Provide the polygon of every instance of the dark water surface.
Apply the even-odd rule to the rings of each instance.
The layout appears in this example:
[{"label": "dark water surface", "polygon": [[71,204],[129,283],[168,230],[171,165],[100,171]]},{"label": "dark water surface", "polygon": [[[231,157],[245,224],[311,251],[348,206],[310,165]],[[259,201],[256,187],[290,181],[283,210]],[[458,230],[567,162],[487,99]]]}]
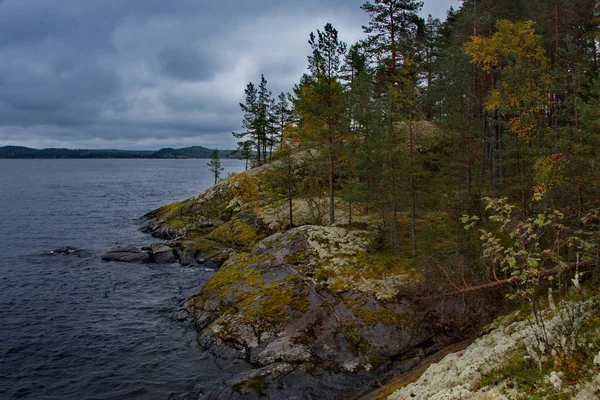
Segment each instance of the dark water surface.
[{"label": "dark water surface", "polygon": [[[65,399],[117,399],[121,398],[162,399],[180,391],[193,380],[218,382],[228,377],[210,358],[196,346],[194,329],[168,318],[182,299],[198,290],[210,275],[209,271],[170,265],[144,265],[107,263],[100,260],[101,253],[117,245],[146,245],[154,240],[138,230],[140,216],[164,204],[190,197],[213,183],[205,160],[0,160],[0,398]],[[224,174],[243,170],[243,161],[223,159]],[[50,251],[65,246],[81,249],[77,253],[48,255]]]}]

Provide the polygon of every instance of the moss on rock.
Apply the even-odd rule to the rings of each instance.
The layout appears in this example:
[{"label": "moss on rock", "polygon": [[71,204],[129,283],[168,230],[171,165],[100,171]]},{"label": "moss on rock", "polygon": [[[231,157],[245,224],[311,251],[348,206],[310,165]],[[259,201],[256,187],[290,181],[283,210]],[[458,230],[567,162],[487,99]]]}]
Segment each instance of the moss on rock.
[{"label": "moss on rock", "polygon": [[261,235],[251,226],[247,223],[236,218],[218,227],[204,237],[207,239],[236,246],[244,246],[248,247],[254,245]]},{"label": "moss on rock", "polygon": [[[371,293],[362,292],[358,288],[360,282],[349,282],[355,275],[351,262],[368,248],[370,237],[368,232],[335,228],[304,226],[260,240],[251,252],[241,252],[233,255],[208,281],[197,296],[189,299],[200,331],[201,344],[207,347],[228,345],[244,349],[244,356],[259,366],[280,362],[323,364],[333,362],[347,373],[357,373],[371,370],[374,365],[384,365],[393,357],[405,351],[411,340],[424,341],[433,334],[426,329],[415,332],[408,322],[410,309],[391,306],[379,300]],[[347,280],[349,287],[338,289],[336,285]]]},{"label": "moss on rock", "polygon": [[224,302],[229,298],[233,301],[239,298],[243,294],[238,294],[241,290],[236,289],[242,285],[246,288],[258,287],[262,285],[260,279],[260,273],[256,268],[256,263],[259,258],[247,253],[241,253],[232,258],[209,279],[204,286],[200,294],[201,297],[206,297]]},{"label": "moss on rock", "polygon": [[366,308],[354,307],[352,311],[361,321],[368,325],[374,325],[378,323],[382,323],[388,325],[393,325],[402,329],[407,325],[407,314],[395,312],[395,311],[385,307],[380,307],[374,310]]}]

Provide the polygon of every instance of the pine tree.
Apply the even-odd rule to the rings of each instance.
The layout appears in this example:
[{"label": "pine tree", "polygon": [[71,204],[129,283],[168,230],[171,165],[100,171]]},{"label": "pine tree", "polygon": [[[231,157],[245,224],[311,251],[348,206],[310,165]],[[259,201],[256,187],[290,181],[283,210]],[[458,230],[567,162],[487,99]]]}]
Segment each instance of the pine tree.
[{"label": "pine tree", "polygon": [[423,86],[425,90],[423,94],[423,107],[426,119],[431,119],[438,114],[436,109],[438,106],[435,101],[435,98],[430,93],[434,86],[434,82],[439,78],[436,73],[436,62],[440,52],[441,36],[442,24],[440,20],[429,15],[424,26],[424,31],[419,40],[419,56],[422,61],[422,76],[421,80],[424,82]]},{"label": "pine tree", "polygon": [[397,68],[398,64],[402,59],[402,46],[407,43],[407,38],[412,38],[416,37],[417,31],[422,25],[423,21],[417,14],[423,5],[423,1],[401,0],[376,0],[372,3],[368,1],[360,7],[368,13],[370,18],[369,25],[363,27],[364,32],[369,34],[369,42],[374,52],[382,56],[390,75],[394,74]]},{"label": "pine tree", "polygon": [[416,231],[416,202],[418,164],[416,160],[416,152],[415,148],[417,124],[422,118],[418,102],[419,93],[418,90],[418,72],[416,67],[408,54],[405,54],[402,68],[398,75],[398,80],[396,84],[398,98],[394,101],[397,106],[398,119],[403,122],[400,130],[407,134],[408,165],[407,172],[408,189],[410,201],[410,225],[411,247],[411,257],[416,257],[417,246]]},{"label": "pine tree", "polygon": [[[367,1],[361,8],[369,14],[370,21],[368,26],[363,26],[363,30],[368,34],[371,51],[379,57],[385,70],[385,78],[383,92],[387,98],[388,103],[387,112],[387,141],[385,145],[387,150],[385,170],[386,185],[390,196],[386,214],[391,213],[391,220],[387,222],[391,245],[396,255],[400,253],[398,226],[400,178],[400,171],[396,151],[400,143],[396,130],[395,117],[398,113],[396,101],[404,96],[414,96],[416,93],[401,93],[397,90],[400,88],[398,70],[407,63],[414,63],[415,46],[418,33],[423,28],[423,21],[417,14],[423,5],[421,1],[399,0],[376,0],[372,3]],[[411,227],[414,242],[414,212]],[[411,198],[414,198],[414,185],[411,185]],[[407,75],[403,71],[404,81]],[[412,121],[410,127],[412,133]]]},{"label": "pine tree", "polygon": [[324,31],[317,30],[317,35],[311,32],[309,42],[313,52],[308,58],[311,75],[305,75],[300,84],[295,87],[294,107],[300,118],[300,124],[304,140],[313,146],[321,147],[322,155],[327,159],[329,179],[329,224],[333,225],[335,218],[335,169],[341,138],[348,130],[346,114],[346,97],[344,89],[339,80],[341,69],[341,57],[346,53],[346,44],[339,40],[337,30],[329,23],[325,25]]},{"label": "pine tree", "polygon": [[215,184],[219,181],[221,173],[224,169],[221,165],[221,162],[218,149],[214,149],[211,154],[211,156],[210,160],[207,164],[209,167],[209,169],[214,176],[214,184]]},{"label": "pine tree", "polygon": [[260,156],[257,157],[259,164],[261,164],[267,161],[267,151],[269,139],[269,133],[273,131],[272,106],[273,101],[272,98],[272,94],[267,87],[267,81],[261,73],[261,80],[258,88],[255,119],[254,122],[254,126],[257,133],[257,138],[258,144],[262,151],[262,160]]},{"label": "pine tree", "polygon": [[238,151],[240,155],[245,161],[245,170],[247,170],[250,157],[252,156],[252,150],[253,142],[250,140],[245,140],[247,141],[242,141],[238,142]]},{"label": "pine tree", "polygon": [[285,93],[280,93],[276,102],[274,102],[272,109],[273,129],[271,130],[272,134],[269,140],[270,152],[269,150],[270,155],[276,145],[281,142],[286,125],[292,120],[292,110],[290,104],[290,95]]},{"label": "pine tree", "polygon": [[346,67],[348,83],[348,110],[351,121],[349,132],[345,141],[339,168],[344,171],[341,190],[338,195],[349,204],[348,223],[352,224],[353,212],[353,204],[362,203],[366,214],[380,204],[381,196],[380,188],[382,171],[381,159],[384,157],[382,140],[385,140],[385,102],[375,94],[374,71],[367,67],[366,59],[363,53],[364,49],[357,52],[358,47],[352,46],[355,51],[350,51],[346,60]]},{"label": "pine tree", "polygon": [[245,90],[245,103],[239,103],[240,107],[244,114],[242,122],[242,127],[246,130],[240,133],[232,132],[233,136],[239,139],[249,136],[251,138],[246,140],[250,142],[256,147],[257,155],[257,159],[260,164],[261,152],[260,134],[257,128],[258,100],[258,91],[252,82],[249,82]]},{"label": "pine tree", "polygon": [[293,203],[294,197],[298,194],[301,181],[306,178],[307,172],[304,167],[305,161],[294,156],[295,147],[290,137],[295,133],[291,124],[287,124],[284,128],[284,133],[280,145],[275,153],[273,154],[274,158],[278,163],[278,167],[266,170],[263,175],[263,189],[266,195],[278,202],[287,203],[287,212],[289,221],[288,225],[289,229],[294,227],[293,208]]},{"label": "pine tree", "polygon": [[259,165],[267,161],[267,148],[269,148],[269,135],[272,134],[274,128],[273,113],[273,100],[270,92],[267,87],[267,81],[262,74],[261,79],[258,89],[251,81],[247,86],[245,91],[246,97],[245,103],[240,103],[240,107],[244,114],[242,125],[245,131],[240,133],[232,132],[235,137],[240,139],[249,136],[256,149],[257,156],[256,158]]}]

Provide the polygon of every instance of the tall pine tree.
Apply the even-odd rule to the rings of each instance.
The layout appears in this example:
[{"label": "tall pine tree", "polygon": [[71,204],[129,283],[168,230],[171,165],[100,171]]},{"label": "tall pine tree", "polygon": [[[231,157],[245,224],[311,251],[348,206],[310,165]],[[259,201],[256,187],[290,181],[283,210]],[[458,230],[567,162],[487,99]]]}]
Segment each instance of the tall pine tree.
[{"label": "tall pine tree", "polygon": [[339,144],[343,136],[348,130],[348,124],[346,116],[346,95],[339,78],[341,71],[341,59],[346,51],[346,44],[338,39],[338,31],[329,23],[324,26],[324,31],[317,30],[317,35],[311,33],[309,43],[312,49],[312,54],[308,57],[310,74],[304,76],[300,84],[294,90],[296,97],[294,101],[295,108],[300,117],[301,132],[306,142],[321,149],[322,155],[327,159],[329,182],[329,224],[333,226],[335,219],[335,169],[339,151]]}]

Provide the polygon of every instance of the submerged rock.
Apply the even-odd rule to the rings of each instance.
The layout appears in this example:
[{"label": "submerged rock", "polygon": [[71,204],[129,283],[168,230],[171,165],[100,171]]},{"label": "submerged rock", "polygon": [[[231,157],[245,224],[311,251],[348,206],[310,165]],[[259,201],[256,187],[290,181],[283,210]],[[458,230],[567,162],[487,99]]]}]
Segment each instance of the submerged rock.
[{"label": "submerged rock", "polygon": [[57,249],[53,250],[52,250],[47,253],[48,255],[61,254],[72,254],[77,252],[77,250],[76,249],[69,246],[68,246]]},{"label": "submerged rock", "polygon": [[62,255],[72,256],[76,256],[80,258],[94,256],[89,251],[75,248],[70,246],[67,246],[49,251],[45,254],[49,256]]}]

